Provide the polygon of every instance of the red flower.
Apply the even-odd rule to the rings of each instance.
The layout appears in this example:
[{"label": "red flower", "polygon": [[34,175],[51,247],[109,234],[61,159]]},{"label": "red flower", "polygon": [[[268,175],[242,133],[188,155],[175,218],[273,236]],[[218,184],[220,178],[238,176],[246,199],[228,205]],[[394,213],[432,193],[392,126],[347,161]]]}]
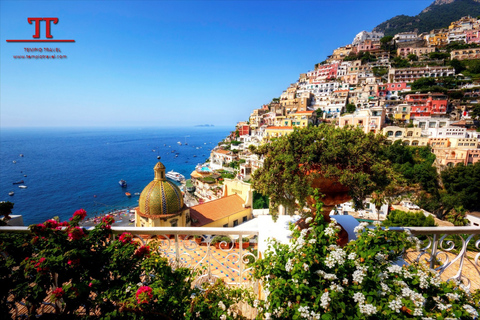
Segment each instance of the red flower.
[{"label": "red flower", "polygon": [[69,228],[68,233],[68,238],[72,240],[76,240],[80,239],[85,236],[85,234],[82,228],[78,227],[71,227],[73,228]]},{"label": "red flower", "polygon": [[133,235],[129,233],[125,232],[119,237],[119,241],[123,243],[121,244],[134,243],[132,242],[133,236]]},{"label": "red flower", "polygon": [[80,263],[80,259],[75,259],[71,260],[69,259],[67,263],[68,265],[73,266],[78,265]]},{"label": "red flower", "polygon": [[64,292],[63,288],[56,288],[56,289],[52,291],[52,297],[54,300],[59,299],[62,297],[65,292]]},{"label": "red flower", "polygon": [[137,290],[136,294],[137,302],[138,304],[147,303],[153,298],[153,294],[152,293],[153,291],[151,287],[147,286],[142,286]]},{"label": "red flower", "polygon": [[80,217],[80,220],[83,220],[86,216],[87,214],[85,210],[84,209],[80,209],[76,211],[75,212],[73,216],[73,218]]},{"label": "red flower", "polygon": [[41,257],[37,263],[35,263],[34,267],[35,267],[37,272],[40,273],[44,273],[48,271],[49,269],[48,267],[44,265],[44,261],[47,259],[45,257]]},{"label": "red flower", "polygon": [[102,222],[103,222],[108,225],[110,225],[114,223],[115,221],[114,217],[110,215],[108,215],[102,218]]},{"label": "red flower", "polygon": [[150,250],[149,246],[145,246],[143,245],[135,251],[134,255],[138,257],[149,256],[150,254]]},{"label": "red flower", "polygon": [[58,223],[56,220],[50,219],[48,220],[44,223],[44,226],[47,228],[55,229],[56,227],[57,229]]}]

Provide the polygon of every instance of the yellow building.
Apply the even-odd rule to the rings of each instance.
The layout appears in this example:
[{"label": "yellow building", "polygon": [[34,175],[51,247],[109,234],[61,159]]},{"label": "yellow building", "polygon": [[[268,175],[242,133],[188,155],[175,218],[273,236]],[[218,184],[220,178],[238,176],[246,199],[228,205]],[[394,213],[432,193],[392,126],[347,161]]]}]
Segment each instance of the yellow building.
[{"label": "yellow building", "polygon": [[[292,126],[270,126],[265,129],[264,141],[265,140],[271,140],[269,139],[287,135],[293,132],[293,130],[294,130]],[[290,120],[286,120],[284,121],[288,121]]]},{"label": "yellow building", "polygon": [[167,179],[165,175],[165,166],[159,161],[154,168],[155,175],[153,180],[146,186],[140,195],[139,200],[139,206],[135,209],[136,227],[188,227],[191,223],[189,208],[184,203],[182,193],[177,185]]},{"label": "yellow building", "polygon": [[252,193],[250,184],[244,182],[239,180],[225,179],[224,184],[224,197],[195,206],[191,207],[192,226],[199,227],[234,227],[242,223],[252,219]]}]

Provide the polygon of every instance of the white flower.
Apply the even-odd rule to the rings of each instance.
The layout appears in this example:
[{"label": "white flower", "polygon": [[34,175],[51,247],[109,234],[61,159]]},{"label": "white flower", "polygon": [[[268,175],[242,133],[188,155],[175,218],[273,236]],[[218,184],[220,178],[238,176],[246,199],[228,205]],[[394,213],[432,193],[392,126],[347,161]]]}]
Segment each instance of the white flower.
[{"label": "white flower", "polygon": [[357,253],[353,252],[349,254],[348,257],[349,260],[355,260],[356,258],[356,254]]},{"label": "white flower", "polygon": [[196,317],[200,317],[200,312],[196,312]]},{"label": "white flower", "polygon": [[358,292],[353,295],[353,297],[354,301],[358,303],[359,304],[363,304],[365,300],[365,297],[363,293],[359,292]]},{"label": "white flower", "polygon": [[454,301],[459,299],[461,297],[456,293],[447,293],[446,295],[449,300],[452,301],[452,300]]},{"label": "white flower", "polygon": [[307,271],[309,270],[309,268],[308,264],[304,263],[303,266],[304,270]]},{"label": "white flower", "polygon": [[357,269],[353,274],[353,281],[354,281],[360,284],[363,282],[364,276],[364,272],[363,270],[359,270]]},{"label": "white flower", "polygon": [[463,308],[473,317],[471,318],[478,318],[478,316],[479,316],[477,311],[471,306],[467,304],[465,304],[464,306],[463,304]]},{"label": "white flower", "polygon": [[325,260],[325,264],[329,267],[332,268],[336,265],[342,266],[345,263],[346,253],[342,248],[337,248],[337,249],[333,251],[327,256]]},{"label": "white flower", "polygon": [[386,262],[386,255],[383,254],[379,252],[375,255],[375,260],[378,262],[382,263]]},{"label": "white flower", "polygon": [[383,224],[379,221],[375,221],[374,220],[373,225],[377,226],[381,226]]},{"label": "white flower", "polygon": [[292,270],[293,266],[291,259],[289,259],[286,264],[285,266],[285,270],[288,272],[290,272]]},{"label": "white flower", "polygon": [[320,304],[322,308],[326,309],[330,303],[328,302],[332,300],[330,299],[328,291],[326,292],[324,292],[321,297],[321,302]]},{"label": "white flower", "polygon": [[330,227],[328,227],[325,229],[325,233],[327,236],[331,236],[335,235],[336,231],[336,230]]},{"label": "white flower", "polygon": [[415,308],[414,311],[413,316],[422,316],[423,314],[423,312],[421,308]]},{"label": "white flower", "polygon": [[223,314],[220,316],[220,320],[226,320],[226,318],[227,318],[225,314]]},{"label": "white flower", "polygon": [[375,314],[377,312],[377,308],[371,304],[360,304],[359,307],[360,312],[367,315],[367,316],[370,315]]},{"label": "white flower", "polygon": [[312,217],[309,217],[305,219],[305,223],[308,224],[312,221]]},{"label": "white flower", "polygon": [[303,283],[308,285],[310,283],[305,279],[304,278]]},{"label": "white flower", "polygon": [[402,271],[402,267],[401,267],[397,265],[389,265],[391,266],[387,267],[387,270],[392,273],[401,273]]},{"label": "white flower", "polygon": [[389,287],[385,283],[381,282],[380,282],[381,288],[382,286],[382,291],[381,295],[384,296],[391,291]]},{"label": "white flower", "polygon": [[388,305],[390,309],[398,313],[400,312],[400,308],[402,307],[402,302],[400,298],[397,298],[397,299],[390,301]]},{"label": "white flower", "polygon": [[311,244],[315,244],[316,242],[316,240],[317,239],[313,238],[309,240],[310,245]]},{"label": "white flower", "polygon": [[223,301],[221,301],[218,303],[218,307],[220,307],[224,312],[226,310],[226,306],[224,305]]},{"label": "white flower", "polygon": [[342,282],[344,285],[348,285],[349,280],[347,279],[349,278],[344,278],[342,281]]},{"label": "white flower", "polygon": [[343,292],[344,290],[345,289],[341,286],[337,284],[333,284],[330,286],[330,290],[337,292]]}]

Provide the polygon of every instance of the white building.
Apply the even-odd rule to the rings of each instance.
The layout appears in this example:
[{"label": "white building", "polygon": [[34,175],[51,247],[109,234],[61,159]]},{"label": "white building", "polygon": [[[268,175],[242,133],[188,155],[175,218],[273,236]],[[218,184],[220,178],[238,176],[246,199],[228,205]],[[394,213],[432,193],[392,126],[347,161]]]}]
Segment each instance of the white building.
[{"label": "white building", "polygon": [[366,40],[379,40],[384,37],[384,33],[382,32],[372,32],[362,31],[356,35],[352,43],[352,45],[356,45],[361,43],[365,41]]}]

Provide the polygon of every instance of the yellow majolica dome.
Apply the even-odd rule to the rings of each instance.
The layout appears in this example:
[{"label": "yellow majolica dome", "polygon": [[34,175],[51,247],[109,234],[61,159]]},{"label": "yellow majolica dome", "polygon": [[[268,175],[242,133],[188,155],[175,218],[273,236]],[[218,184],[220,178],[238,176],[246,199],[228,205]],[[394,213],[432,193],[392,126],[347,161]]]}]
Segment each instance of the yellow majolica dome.
[{"label": "yellow majolica dome", "polygon": [[172,182],[167,180],[165,174],[165,166],[159,161],[154,168],[155,176],[154,180],[149,183],[140,194],[138,211],[141,216],[157,217],[162,216],[166,217],[180,213],[184,206],[183,196],[178,186]]}]

